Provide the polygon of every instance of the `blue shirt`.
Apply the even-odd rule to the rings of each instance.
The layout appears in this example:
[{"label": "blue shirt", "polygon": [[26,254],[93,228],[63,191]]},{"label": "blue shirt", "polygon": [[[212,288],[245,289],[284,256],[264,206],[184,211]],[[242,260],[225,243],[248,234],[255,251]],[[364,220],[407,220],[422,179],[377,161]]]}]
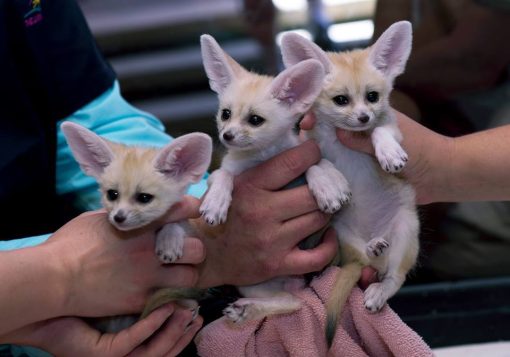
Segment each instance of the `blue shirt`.
[{"label": "blue shirt", "polygon": [[[116,80],[113,87],[82,108],[58,123],[57,134],[56,186],[58,194],[74,193],[77,198],[75,205],[82,210],[94,210],[100,208],[100,193],[95,179],[84,174],[75,160],[60,128],[62,122],[68,120],[79,124],[110,140],[127,144],[139,145],[155,147],[162,147],[171,141],[172,137],[165,133],[163,124],[151,114],[138,110],[127,102],[121,95],[118,82]],[[8,241],[0,241],[0,250],[11,250],[40,244],[50,237],[51,233],[40,236]],[[18,346],[5,345],[0,347],[0,354],[8,351],[14,356],[20,356],[24,354],[30,356],[48,356],[48,354],[36,349]],[[201,197],[207,189],[206,178],[191,186],[187,193],[196,197]]]}]

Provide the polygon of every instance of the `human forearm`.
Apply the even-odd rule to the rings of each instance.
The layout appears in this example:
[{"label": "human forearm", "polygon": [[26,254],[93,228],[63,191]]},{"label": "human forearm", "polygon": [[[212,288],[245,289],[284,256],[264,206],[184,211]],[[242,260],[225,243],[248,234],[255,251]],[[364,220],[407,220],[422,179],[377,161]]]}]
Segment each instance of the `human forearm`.
[{"label": "human forearm", "polygon": [[0,322],[0,335],[36,321],[58,316],[63,312],[59,310],[63,305],[63,285],[62,280],[64,276],[58,259],[54,259],[50,250],[44,244],[36,248],[25,248],[21,250],[0,253],[0,274],[2,278],[2,284],[0,284],[0,307],[2,318]]},{"label": "human forearm", "polygon": [[[510,151],[510,125],[505,126],[457,138],[451,138],[436,133],[398,112],[395,111],[403,138],[402,146],[409,156],[409,160],[401,175],[415,188],[418,204],[425,204],[437,202],[446,202],[504,200],[510,199],[510,163],[507,158]],[[338,130],[337,134],[340,141],[348,147],[373,155],[374,151],[368,136],[355,135],[346,131]]]},{"label": "human forearm", "polygon": [[444,201],[469,201],[510,200],[510,162],[508,158],[510,151],[510,124],[502,127],[492,129],[456,138],[453,141],[450,166],[448,164],[448,188],[444,193]]}]

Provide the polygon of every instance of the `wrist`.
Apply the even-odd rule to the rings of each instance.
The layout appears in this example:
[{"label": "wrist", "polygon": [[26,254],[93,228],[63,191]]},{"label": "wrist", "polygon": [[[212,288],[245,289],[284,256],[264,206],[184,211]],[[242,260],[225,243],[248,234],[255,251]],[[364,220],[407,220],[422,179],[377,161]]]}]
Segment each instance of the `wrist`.
[{"label": "wrist", "polygon": [[47,281],[46,285],[51,288],[51,301],[47,302],[52,306],[52,313],[49,317],[51,318],[70,315],[74,315],[72,299],[74,294],[72,288],[72,278],[74,270],[67,258],[66,250],[62,248],[60,242],[50,240],[42,245],[41,248],[45,250],[45,254],[48,258],[47,268],[49,272],[47,276]]},{"label": "wrist", "polygon": [[428,179],[426,186],[426,192],[429,192],[428,197],[429,195],[428,203],[441,202],[449,202],[454,194],[455,188],[455,184],[453,180],[456,146],[456,139],[440,135],[437,135],[437,139],[428,152],[429,172],[425,174]]}]

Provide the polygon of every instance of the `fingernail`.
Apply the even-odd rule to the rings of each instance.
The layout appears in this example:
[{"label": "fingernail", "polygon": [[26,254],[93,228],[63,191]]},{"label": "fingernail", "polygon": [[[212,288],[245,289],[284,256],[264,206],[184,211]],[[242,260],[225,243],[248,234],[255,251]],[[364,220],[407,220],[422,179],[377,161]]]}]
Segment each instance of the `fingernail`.
[{"label": "fingernail", "polygon": [[191,309],[192,315],[192,321],[194,321],[199,315],[200,306],[196,306],[198,307]]}]

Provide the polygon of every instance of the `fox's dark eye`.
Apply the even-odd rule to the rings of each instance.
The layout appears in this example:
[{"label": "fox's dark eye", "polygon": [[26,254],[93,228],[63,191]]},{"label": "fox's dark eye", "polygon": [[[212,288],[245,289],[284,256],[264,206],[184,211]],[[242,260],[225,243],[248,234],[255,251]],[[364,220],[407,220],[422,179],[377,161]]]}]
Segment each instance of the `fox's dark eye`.
[{"label": "fox's dark eye", "polygon": [[225,121],[230,119],[231,115],[231,111],[228,109],[223,109],[222,112],[221,116],[221,120]]},{"label": "fox's dark eye", "polygon": [[147,204],[147,203],[151,202],[154,197],[153,195],[146,193],[138,193],[136,196],[136,201],[143,204]]},{"label": "fox's dark eye", "polygon": [[114,200],[118,199],[119,195],[118,191],[111,189],[107,191],[107,197],[109,201],[116,201]]},{"label": "fox's dark eye", "polygon": [[379,93],[375,91],[371,91],[366,94],[366,98],[369,102],[374,103],[376,103],[378,101],[379,97]]},{"label": "fox's dark eye", "polygon": [[342,95],[338,95],[333,98],[334,103],[340,106],[344,106],[348,104],[349,102],[349,98],[346,96]]},{"label": "fox's dark eye", "polygon": [[251,115],[248,120],[249,123],[254,126],[258,126],[262,125],[265,121],[265,119],[264,118],[257,115]]}]

